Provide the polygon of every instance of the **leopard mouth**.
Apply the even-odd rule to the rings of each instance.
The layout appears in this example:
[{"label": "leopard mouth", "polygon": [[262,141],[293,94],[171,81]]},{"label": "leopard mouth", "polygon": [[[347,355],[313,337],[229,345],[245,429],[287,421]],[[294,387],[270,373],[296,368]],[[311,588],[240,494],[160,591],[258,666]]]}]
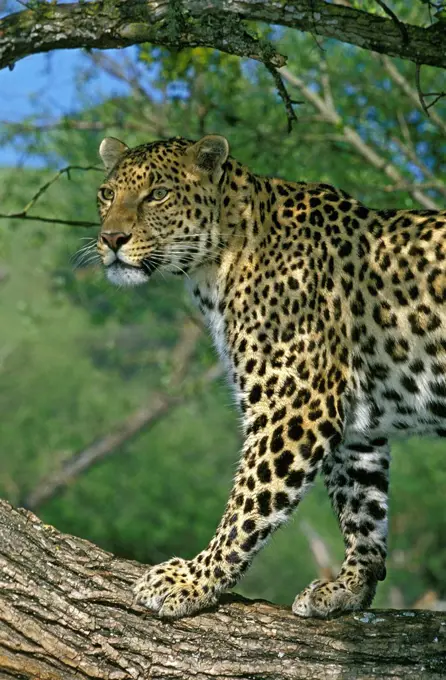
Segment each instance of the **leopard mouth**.
[{"label": "leopard mouth", "polygon": [[146,283],[157,268],[158,265],[149,258],[146,258],[138,264],[133,265],[126,263],[119,259],[115,259],[111,264],[105,266],[106,278],[112,283],[119,286],[134,286]]},{"label": "leopard mouth", "polygon": [[111,264],[105,265],[106,269],[127,270],[142,269],[142,266],[137,264],[133,265],[126,263],[119,259],[116,260],[114,260]]},{"label": "leopard mouth", "polygon": [[156,271],[159,265],[160,264],[156,262],[151,258],[149,257],[142,260],[140,265],[144,270],[147,275],[150,276]]},{"label": "leopard mouth", "polygon": [[114,260],[114,261],[106,266],[106,270],[113,269],[117,271],[127,270],[131,271],[134,270],[141,270],[148,276],[154,273],[158,267],[158,263],[156,263],[150,258],[145,258],[138,264],[130,264],[119,259]]}]

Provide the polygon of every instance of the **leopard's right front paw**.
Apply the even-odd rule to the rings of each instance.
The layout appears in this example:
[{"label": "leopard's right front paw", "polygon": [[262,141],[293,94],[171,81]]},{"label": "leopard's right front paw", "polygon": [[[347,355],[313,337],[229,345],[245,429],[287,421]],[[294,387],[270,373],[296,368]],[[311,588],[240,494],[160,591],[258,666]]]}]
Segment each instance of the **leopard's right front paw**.
[{"label": "leopard's right front paw", "polygon": [[153,567],[140,579],[135,583],[134,590],[137,602],[157,613],[160,617],[177,618],[188,615],[214,604],[218,597],[218,592],[201,578],[197,578],[193,560],[189,561],[175,558]]}]

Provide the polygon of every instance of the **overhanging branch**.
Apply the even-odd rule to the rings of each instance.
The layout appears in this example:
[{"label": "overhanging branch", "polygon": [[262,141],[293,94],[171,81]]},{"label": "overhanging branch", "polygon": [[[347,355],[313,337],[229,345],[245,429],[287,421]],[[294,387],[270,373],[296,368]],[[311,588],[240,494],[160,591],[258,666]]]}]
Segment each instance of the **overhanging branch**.
[{"label": "overhanging branch", "polygon": [[16,62],[29,55],[57,49],[86,48],[117,48],[145,42],[177,49],[200,46],[211,47],[239,56],[250,57],[277,67],[284,65],[285,58],[251,32],[243,21],[257,21],[292,28],[335,39],[386,55],[408,59],[418,64],[446,67],[446,32],[440,23],[426,28],[395,21],[390,16],[381,16],[342,5],[318,0],[275,0],[157,0],[103,0],[90,2],[58,5],[42,3],[35,8],[9,15],[0,21],[0,68],[13,67]]}]

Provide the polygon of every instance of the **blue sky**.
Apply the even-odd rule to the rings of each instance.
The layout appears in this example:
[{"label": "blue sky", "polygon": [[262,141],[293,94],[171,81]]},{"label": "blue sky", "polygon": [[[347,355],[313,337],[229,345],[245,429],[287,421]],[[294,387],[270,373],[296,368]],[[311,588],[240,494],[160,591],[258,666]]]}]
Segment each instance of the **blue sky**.
[{"label": "blue sky", "polygon": [[19,121],[27,116],[34,115],[40,111],[47,110],[49,106],[56,109],[54,113],[62,114],[76,107],[76,98],[73,83],[75,70],[81,58],[78,50],[68,51],[61,51],[50,54],[41,54],[28,57],[18,62],[13,71],[6,69],[0,70],[0,115],[2,121]]},{"label": "blue sky", "polygon": [[[4,122],[19,122],[30,117],[36,117],[42,122],[47,122],[77,111],[85,105],[85,100],[80,103],[76,80],[76,72],[85,61],[81,50],[61,50],[50,53],[30,56],[18,62],[13,71],[6,69],[0,70],[0,125]],[[101,71],[94,82],[94,99],[105,98],[113,94],[123,94],[128,90],[114,79]],[[0,144],[0,166],[21,164],[34,165],[36,160],[25,156],[12,145]],[[110,50],[112,54],[118,51]]]},{"label": "blue sky", "polygon": [[[32,116],[44,120],[56,119],[62,115],[78,110],[75,73],[82,61],[82,52],[77,49],[30,56],[18,62],[13,70],[6,69],[0,70],[0,125],[4,122],[19,122]],[[0,165],[14,165],[18,163],[33,164],[33,160],[25,157],[11,145],[2,144],[0,146]],[[103,74],[98,85],[105,95],[117,90],[117,82]],[[18,1],[3,3],[4,14],[25,9]]]}]

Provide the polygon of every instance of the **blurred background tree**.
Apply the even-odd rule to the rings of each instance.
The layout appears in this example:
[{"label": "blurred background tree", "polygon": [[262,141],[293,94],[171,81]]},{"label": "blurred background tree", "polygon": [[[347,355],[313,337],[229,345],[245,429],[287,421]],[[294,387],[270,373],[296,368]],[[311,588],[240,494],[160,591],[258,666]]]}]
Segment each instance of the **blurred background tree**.
[{"label": "blurred background tree", "polygon": [[[337,185],[372,207],[432,208],[444,206],[446,191],[446,110],[444,72],[429,66],[422,69],[422,98],[415,65],[288,29],[262,28],[265,40],[274,37],[275,43],[290,58],[280,74],[295,104],[296,120],[290,135],[284,107],[271,74],[259,63],[207,48],[173,51],[145,44],[118,52],[84,52],[76,74],[77,106],[67,115],[56,117],[35,101],[29,116],[0,123],[0,142],[20,152],[21,162],[0,169],[0,213],[20,215],[0,221],[0,400],[2,416],[0,467],[0,494],[15,504],[25,503],[47,522],[68,533],[84,536],[119,555],[153,563],[178,555],[190,558],[208,542],[222,513],[237,461],[240,437],[230,392],[220,374],[211,344],[179,280],[155,279],[145,288],[117,290],[106,284],[90,246],[95,240],[96,224],[95,193],[102,176],[96,152],[103,135],[120,136],[129,146],[176,134],[193,139],[214,131],[228,137],[233,155],[259,173],[307,181],[321,181]],[[446,515],[443,507],[446,478],[444,442],[412,440],[393,444],[389,576],[378,592],[378,606],[441,606],[446,597]],[[277,534],[238,587],[240,593],[286,603],[319,572],[327,573],[342,561],[342,542],[322,484],[318,483],[288,526]],[[411,24],[427,21],[434,2],[390,3],[401,19]],[[96,85],[104,72],[115,82],[117,93],[98,98]],[[51,184],[58,168],[74,167]],[[28,203],[47,182],[49,186],[29,208]],[[381,12],[375,2],[353,4]]]}]

